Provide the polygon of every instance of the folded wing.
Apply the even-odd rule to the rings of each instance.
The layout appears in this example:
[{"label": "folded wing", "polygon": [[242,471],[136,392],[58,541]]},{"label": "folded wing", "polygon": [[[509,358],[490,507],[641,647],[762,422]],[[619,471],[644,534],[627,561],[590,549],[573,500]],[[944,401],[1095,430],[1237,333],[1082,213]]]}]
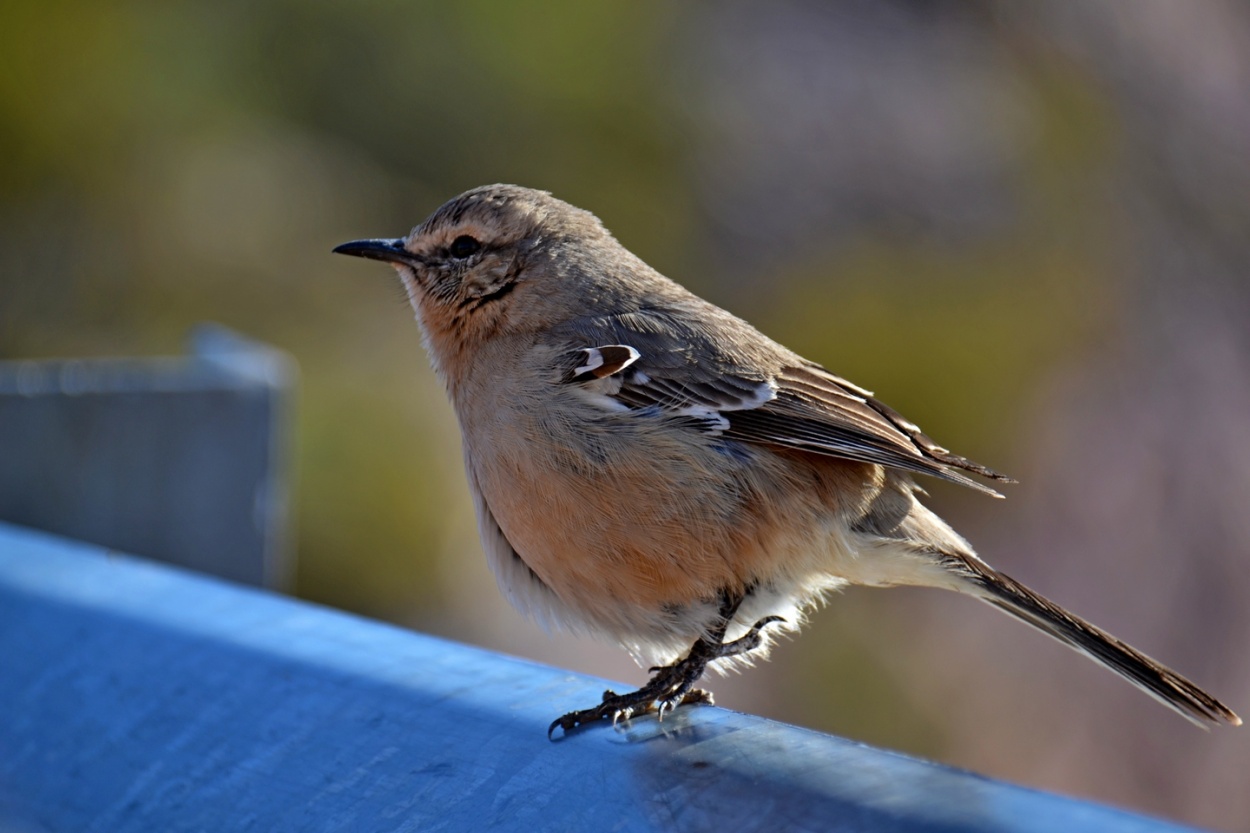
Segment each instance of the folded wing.
[{"label": "folded wing", "polygon": [[[1001,497],[997,492],[962,473],[967,472],[1000,482],[1014,482],[1011,478],[942,448],[912,423],[862,389],[807,361],[781,367],[768,377],[754,378],[719,367],[700,366],[673,356],[649,356],[645,348],[635,345],[607,345],[579,350],[569,359],[580,364],[567,380],[588,385],[630,409],[650,409],[663,415],[684,418],[692,428],[743,442],[788,448],[837,458],[877,464],[937,477]],[[628,357],[615,372],[603,375],[586,373],[585,369],[597,356]],[[611,365],[606,359],[595,370]]]}]

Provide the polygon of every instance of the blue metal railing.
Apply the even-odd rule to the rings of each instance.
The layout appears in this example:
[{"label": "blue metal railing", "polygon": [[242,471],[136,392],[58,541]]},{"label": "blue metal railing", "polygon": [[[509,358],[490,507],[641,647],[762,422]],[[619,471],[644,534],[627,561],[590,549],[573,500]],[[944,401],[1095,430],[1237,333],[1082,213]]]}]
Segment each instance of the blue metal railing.
[{"label": "blue metal railing", "polygon": [[1167,823],[1005,784],[840,739],[713,707],[682,708],[660,724],[651,716],[617,729],[598,725],[550,743],[545,730],[553,716],[596,699],[605,682],[451,643],[261,591],[174,569],[30,530],[0,525],[0,831],[213,831],[611,831],[655,830],[1054,831],[1176,831]]}]

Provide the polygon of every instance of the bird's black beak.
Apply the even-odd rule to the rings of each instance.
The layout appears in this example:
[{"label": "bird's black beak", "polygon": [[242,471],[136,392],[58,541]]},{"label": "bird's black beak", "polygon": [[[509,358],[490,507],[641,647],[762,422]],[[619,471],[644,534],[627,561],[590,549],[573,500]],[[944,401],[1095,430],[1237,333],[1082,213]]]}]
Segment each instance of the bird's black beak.
[{"label": "bird's black beak", "polygon": [[404,238],[395,239],[369,239],[353,241],[342,244],[333,249],[333,253],[348,255],[408,265],[414,267],[425,264],[423,258],[407,250],[404,246]]}]

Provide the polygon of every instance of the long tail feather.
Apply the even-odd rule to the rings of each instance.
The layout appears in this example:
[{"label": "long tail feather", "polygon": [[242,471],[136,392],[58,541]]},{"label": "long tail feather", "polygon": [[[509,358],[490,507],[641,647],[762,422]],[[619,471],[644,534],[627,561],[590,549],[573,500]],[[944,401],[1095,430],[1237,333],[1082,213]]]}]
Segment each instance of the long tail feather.
[{"label": "long tail feather", "polygon": [[1242,721],[1233,711],[1192,682],[1111,635],[1063,609],[1006,575],[973,558],[958,556],[956,568],[977,586],[977,595],[984,601],[1029,624],[1122,676],[1145,692],[1199,726],[1206,727],[1208,723],[1240,725]]}]

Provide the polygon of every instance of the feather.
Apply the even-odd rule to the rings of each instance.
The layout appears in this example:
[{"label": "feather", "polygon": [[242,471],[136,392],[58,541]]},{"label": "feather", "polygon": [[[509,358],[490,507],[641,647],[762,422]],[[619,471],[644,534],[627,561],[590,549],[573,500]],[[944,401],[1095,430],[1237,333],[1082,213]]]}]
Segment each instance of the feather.
[{"label": "feather", "polygon": [[[915,425],[866,391],[801,358],[781,366],[772,374],[752,378],[712,351],[706,363],[695,363],[690,355],[705,355],[694,351],[681,353],[650,351],[637,342],[578,349],[571,354],[576,365],[566,377],[572,383],[581,383],[634,411],[646,409],[673,417],[695,417],[685,422],[689,429],[747,443],[792,449],[842,459],[876,464],[936,477],[1000,497],[998,492],[965,475],[963,471],[1008,484],[1015,480],[942,448]],[[609,390],[595,383],[610,376],[614,383]]]}]

